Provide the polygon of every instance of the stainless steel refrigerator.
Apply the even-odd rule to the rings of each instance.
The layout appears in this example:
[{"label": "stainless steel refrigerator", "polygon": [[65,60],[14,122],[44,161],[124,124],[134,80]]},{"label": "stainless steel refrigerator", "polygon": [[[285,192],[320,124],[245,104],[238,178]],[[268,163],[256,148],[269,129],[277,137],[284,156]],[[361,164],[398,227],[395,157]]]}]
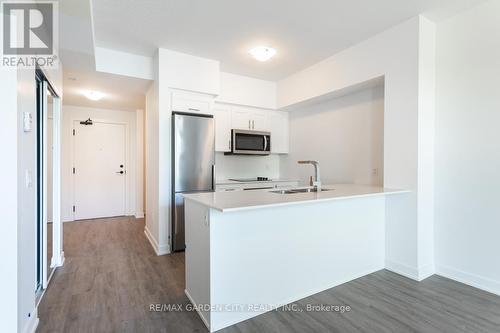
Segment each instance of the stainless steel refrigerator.
[{"label": "stainless steel refrigerator", "polygon": [[195,114],[176,112],[172,114],[172,204],[172,251],[181,251],[185,249],[185,240],[184,201],[182,194],[186,193],[207,192],[212,192],[215,188],[215,129],[214,120],[212,115]]}]

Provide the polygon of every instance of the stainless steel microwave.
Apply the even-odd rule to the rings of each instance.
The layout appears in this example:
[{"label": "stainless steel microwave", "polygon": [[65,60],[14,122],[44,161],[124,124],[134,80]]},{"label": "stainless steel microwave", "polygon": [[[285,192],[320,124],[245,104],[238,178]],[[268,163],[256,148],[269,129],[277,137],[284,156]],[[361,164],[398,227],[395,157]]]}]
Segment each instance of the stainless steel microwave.
[{"label": "stainless steel microwave", "polygon": [[271,132],[265,132],[245,130],[233,129],[231,132],[231,151],[228,153],[224,153],[227,155],[269,155],[271,151]]}]

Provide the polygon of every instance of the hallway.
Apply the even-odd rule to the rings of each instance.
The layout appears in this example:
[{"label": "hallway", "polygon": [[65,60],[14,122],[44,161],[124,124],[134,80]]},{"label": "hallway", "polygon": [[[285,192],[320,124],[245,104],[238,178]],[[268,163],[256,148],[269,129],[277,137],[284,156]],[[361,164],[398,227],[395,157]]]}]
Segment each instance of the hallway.
[{"label": "hallway", "polygon": [[113,218],[64,223],[64,247],[66,260],[64,266],[57,270],[39,307],[40,324],[37,332],[205,332],[206,328],[195,312],[149,312],[149,303],[188,303],[187,298],[184,294],[184,272],[183,253],[166,256],[156,256],[144,234],[144,221],[129,217]]}]

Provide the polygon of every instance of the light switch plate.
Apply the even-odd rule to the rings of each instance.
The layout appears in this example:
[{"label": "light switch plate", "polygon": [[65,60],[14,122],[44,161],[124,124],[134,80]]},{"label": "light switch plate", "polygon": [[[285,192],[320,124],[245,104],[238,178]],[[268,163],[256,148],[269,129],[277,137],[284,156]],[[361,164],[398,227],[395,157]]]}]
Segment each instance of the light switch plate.
[{"label": "light switch plate", "polygon": [[30,170],[26,170],[25,173],[25,180],[26,188],[31,188],[33,185],[32,174]]},{"label": "light switch plate", "polygon": [[30,132],[32,129],[32,116],[31,112],[24,112],[23,115],[23,128],[24,132]]}]

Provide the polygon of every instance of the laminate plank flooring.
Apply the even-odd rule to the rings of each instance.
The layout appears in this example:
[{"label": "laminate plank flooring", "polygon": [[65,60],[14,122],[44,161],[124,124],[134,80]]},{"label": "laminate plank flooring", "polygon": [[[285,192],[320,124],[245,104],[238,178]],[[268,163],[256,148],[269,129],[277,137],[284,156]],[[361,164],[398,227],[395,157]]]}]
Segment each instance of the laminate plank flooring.
[{"label": "laminate plank flooring", "polygon": [[[189,302],[184,293],[184,253],[156,257],[144,234],[144,221],[126,217],[66,223],[64,227],[64,247],[66,259],[65,265],[56,271],[39,307],[40,323],[37,332],[208,332],[197,313],[190,311],[150,311],[150,304],[180,304],[185,307]],[[500,333],[500,297],[442,277],[434,276],[419,283],[388,271],[382,270],[298,301],[291,308],[272,311],[220,331],[226,333],[281,332],[395,332],[399,333],[412,332],[431,333],[435,332]],[[350,306],[350,311],[340,312],[338,308],[320,309],[319,305]]]}]

